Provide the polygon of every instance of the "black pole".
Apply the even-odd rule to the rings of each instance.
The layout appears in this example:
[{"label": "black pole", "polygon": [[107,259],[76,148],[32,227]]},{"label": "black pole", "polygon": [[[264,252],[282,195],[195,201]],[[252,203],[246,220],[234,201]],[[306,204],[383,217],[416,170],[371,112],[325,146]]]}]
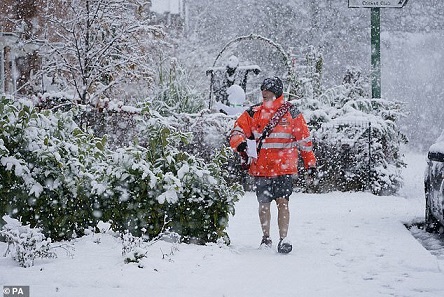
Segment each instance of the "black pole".
[{"label": "black pole", "polygon": [[368,179],[367,184],[367,188],[370,192],[372,190],[371,183],[371,144],[372,140],[371,131],[371,122],[369,122],[368,133],[368,174],[367,179]]}]

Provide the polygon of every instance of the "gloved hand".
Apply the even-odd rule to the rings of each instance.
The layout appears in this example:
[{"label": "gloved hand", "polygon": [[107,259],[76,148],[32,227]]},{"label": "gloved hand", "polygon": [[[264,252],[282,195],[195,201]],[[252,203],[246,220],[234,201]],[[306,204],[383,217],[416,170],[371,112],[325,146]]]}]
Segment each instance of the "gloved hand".
[{"label": "gloved hand", "polygon": [[247,151],[247,144],[246,142],[242,142],[241,145],[240,143],[236,149],[239,154],[241,158],[241,168],[244,170],[248,170],[250,165],[249,158],[246,151]]},{"label": "gloved hand", "polygon": [[318,172],[316,167],[311,167],[307,169],[307,173],[308,177],[312,179],[316,179],[318,176]]},{"label": "gloved hand", "polygon": [[237,152],[241,153],[246,152],[247,148],[247,142],[243,141],[245,142],[240,143],[237,148]]},{"label": "gloved hand", "polygon": [[307,169],[307,176],[306,180],[307,186],[307,191],[311,193],[316,193],[318,190],[319,183],[320,181],[317,168],[315,167],[311,167]]}]

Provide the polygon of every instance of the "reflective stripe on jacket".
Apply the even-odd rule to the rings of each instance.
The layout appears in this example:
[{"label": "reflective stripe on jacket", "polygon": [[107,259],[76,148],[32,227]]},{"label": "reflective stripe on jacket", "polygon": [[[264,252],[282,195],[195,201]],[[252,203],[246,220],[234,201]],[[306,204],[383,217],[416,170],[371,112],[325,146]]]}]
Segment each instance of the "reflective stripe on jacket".
[{"label": "reflective stripe on jacket", "polygon": [[[249,173],[254,176],[274,176],[297,173],[298,155],[300,153],[306,168],[316,166],[316,159],[312,149],[312,143],[308,127],[302,114],[298,111],[296,107],[292,106],[290,110],[283,117],[272,131],[269,136],[264,139],[258,158],[251,163]],[[256,105],[245,111],[241,115],[236,121],[230,135],[230,145],[235,151],[240,143],[244,142],[248,138],[258,140],[261,135],[263,130],[275,112],[284,102],[283,95],[272,102],[272,106],[268,108],[263,105]]]}]

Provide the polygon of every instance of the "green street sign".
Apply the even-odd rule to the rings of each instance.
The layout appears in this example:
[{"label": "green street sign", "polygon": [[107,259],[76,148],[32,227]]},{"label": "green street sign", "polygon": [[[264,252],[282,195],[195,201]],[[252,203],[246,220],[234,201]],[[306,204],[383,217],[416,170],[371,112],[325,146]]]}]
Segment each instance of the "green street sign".
[{"label": "green street sign", "polygon": [[371,8],[371,70],[372,92],[372,98],[381,98],[381,75],[380,52],[380,8],[402,8],[406,4],[408,0],[389,0],[381,1],[359,0],[348,0],[348,8]]},{"label": "green street sign", "polygon": [[351,8],[401,8],[406,4],[408,0],[390,0],[380,1],[360,0],[348,0],[348,7]]}]

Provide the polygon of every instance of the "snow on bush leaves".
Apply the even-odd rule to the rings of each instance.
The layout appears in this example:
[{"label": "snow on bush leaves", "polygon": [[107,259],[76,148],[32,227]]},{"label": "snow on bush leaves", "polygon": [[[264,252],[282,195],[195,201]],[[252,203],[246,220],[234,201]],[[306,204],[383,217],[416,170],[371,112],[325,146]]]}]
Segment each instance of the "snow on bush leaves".
[{"label": "snow on bush leaves", "polygon": [[[98,220],[109,221],[116,231],[128,230],[137,236],[143,233],[153,239],[164,227],[164,221],[170,222],[167,228],[172,228],[188,241],[204,242],[217,240],[224,237],[229,214],[234,213],[234,203],[242,191],[235,185],[229,185],[224,179],[223,169],[213,165],[217,160],[207,163],[181,150],[180,146],[186,141],[187,135],[176,131],[160,117],[150,116],[147,122],[140,122],[145,136],[143,146],[132,145],[112,151],[106,147],[106,137],[99,138],[80,130],[73,120],[76,111],[53,113],[49,111],[39,112],[26,101],[14,101],[3,98],[0,103],[0,138],[2,142],[0,161],[0,193],[4,199],[0,203],[0,212],[21,218],[25,223],[41,227],[44,233],[55,240],[68,239],[75,235],[82,235],[88,226],[96,226]],[[158,196],[175,191],[177,198],[158,201]]]},{"label": "snow on bush leaves", "polygon": [[34,260],[37,258],[52,258],[57,257],[55,253],[50,251],[51,238],[46,238],[39,228],[32,228],[28,225],[24,227],[19,220],[13,219],[6,215],[2,217],[6,223],[0,231],[1,236],[5,236],[8,247],[6,251],[5,256],[9,253],[15,261],[16,261],[23,267],[30,267],[34,265]]},{"label": "snow on bush leaves", "polygon": [[395,194],[402,184],[401,169],[404,165],[400,151],[400,145],[407,142],[406,136],[401,133],[397,123],[400,118],[405,115],[400,102],[369,98],[363,90],[366,89],[361,80],[344,84],[327,90],[317,98],[304,98],[299,102],[295,102],[303,111],[311,127],[314,140],[315,150],[320,168],[321,176],[320,191],[330,191],[334,190],[349,191],[356,191],[369,190],[378,195]]}]

